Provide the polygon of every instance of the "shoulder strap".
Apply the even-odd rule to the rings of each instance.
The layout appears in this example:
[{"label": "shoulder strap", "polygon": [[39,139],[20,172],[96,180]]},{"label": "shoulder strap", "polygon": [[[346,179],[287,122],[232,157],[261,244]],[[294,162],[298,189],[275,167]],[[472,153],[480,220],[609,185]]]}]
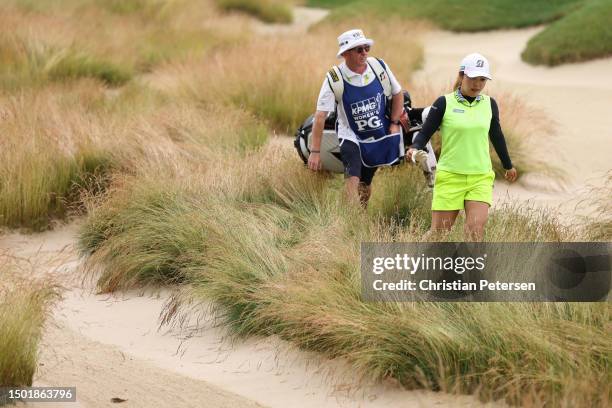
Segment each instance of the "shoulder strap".
[{"label": "shoulder strap", "polygon": [[386,68],[383,61],[378,59],[374,57],[368,57],[367,61],[370,66],[381,83],[383,87],[384,93],[387,98],[391,98],[391,84],[390,79],[387,73]]},{"label": "shoulder strap", "polygon": [[327,79],[330,86],[335,96],[336,103],[342,103],[342,97],[344,89],[344,84],[342,76],[340,70],[337,66],[333,66],[327,74]]}]

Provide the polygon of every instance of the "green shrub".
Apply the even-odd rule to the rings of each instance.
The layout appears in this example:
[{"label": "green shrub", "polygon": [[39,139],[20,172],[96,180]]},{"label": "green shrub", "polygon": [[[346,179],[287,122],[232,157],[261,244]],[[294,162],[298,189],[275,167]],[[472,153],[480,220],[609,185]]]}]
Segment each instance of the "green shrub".
[{"label": "green shrub", "polygon": [[[560,18],[576,9],[584,0],[560,0],[556,1],[538,0],[534,1],[526,0],[513,1],[499,0],[434,0],[426,2],[415,0],[385,0],[374,3],[361,0],[357,0],[333,10],[328,18],[337,21],[359,15],[367,14],[375,18],[384,18],[393,15],[397,15],[412,19],[424,18],[429,20],[443,28],[455,31],[479,31],[506,28],[516,28],[530,26],[550,22]],[[334,6],[347,3],[330,1],[326,3]]]},{"label": "green shrub", "polygon": [[605,0],[590,0],[579,10],[552,24],[529,40],[526,48],[521,55],[524,60],[532,64],[554,66],[566,63],[576,62],[611,56],[612,52],[612,28],[610,24],[612,17],[612,2]]},{"label": "green shrub", "polygon": [[217,3],[221,9],[229,11],[233,10],[240,11],[250,14],[264,22],[269,23],[291,23],[293,19],[292,13],[288,4],[284,2],[276,0],[217,0]]},{"label": "green shrub", "polygon": [[83,53],[70,52],[58,55],[48,61],[45,69],[51,80],[67,80],[87,77],[99,79],[106,84],[112,86],[119,86],[124,84],[131,79],[133,75],[130,69]]},{"label": "green shrub", "polygon": [[[141,11],[153,3],[151,0],[96,0],[97,6],[104,8],[109,11],[116,14],[125,15]],[[161,4],[163,2],[159,1],[157,2]]]},{"label": "green shrub", "polygon": [[16,89],[24,86],[45,84],[49,81],[64,81],[85,78],[91,78],[96,79],[110,86],[120,86],[132,79],[133,73],[131,68],[82,52],[78,52],[73,49],[63,49],[51,46],[31,39],[15,36],[0,38],[0,61],[3,65],[1,69],[4,75],[0,82],[4,89]]}]

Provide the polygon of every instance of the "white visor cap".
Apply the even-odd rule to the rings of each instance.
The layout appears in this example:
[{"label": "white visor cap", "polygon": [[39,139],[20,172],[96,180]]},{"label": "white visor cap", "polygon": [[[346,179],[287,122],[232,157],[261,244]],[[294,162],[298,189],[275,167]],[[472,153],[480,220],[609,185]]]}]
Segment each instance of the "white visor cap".
[{"label": "white visor cap", "polygon": [[357,47],[361,45],[373,46],[374,40],[366,38],[362,30],[358,29],[353,29],[343,33],[337,38],[338,42],[339,50],[336,57],[340,58],[342,53],[353,48]]},{"label": "white visor cap", "polygon": [[492,78],[490,72],[490,65],[487,59],[482,55],[478,53],[473,53],[466,56],[461,62],[460,71],[464,72],[467,76],[471,78],[480,77],[485,77],[491,80]]}]

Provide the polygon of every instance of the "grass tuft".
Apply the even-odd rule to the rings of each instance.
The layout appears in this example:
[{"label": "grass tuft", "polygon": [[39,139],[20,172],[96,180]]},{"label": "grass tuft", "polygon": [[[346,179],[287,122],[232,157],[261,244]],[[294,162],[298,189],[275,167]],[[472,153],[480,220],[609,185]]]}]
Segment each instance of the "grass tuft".
[{"label": "grass tuft", "polygon": [[293,22],[293,17],[290,6],[286,1],[272,0],[217,0],[217,4],[222,10],[229,11],[237,11],[244,12],[253,16],[266,23],[282,23],[287,24]]},{"label": "grass tuft", "polygon": [[[48,277],[44,280],[31,277],[32,270],[25,271],[25,263],[1,254],[0,259],[0,325],[2,332],[0,339],[0,387],[8,387],[31,386],[37,368],[38,352],[38,345],[41,339],[44,324],[49,314],[50,307],[59,297],[59,289]],[[0,403],[3,397],[0,393]]]},{"label": "grass tuft", "polygon": [[602,186],[598,188],[591,188],[588,195],[590,201],[594,201],[594,209],[591,215],[584,220],[586,222],[583,228],[588,239],[594,241],[612,241],[612,205],[610,198],[612,195],[612,171],[609,171],[604,178],[604,182]]},{"label": "grass tuft", "polygon": [[130,69],[118,65],[111,62],[102,60],[83,53],[70,52],[56,55],[55,55],[48,60],[45,65],[45,70],[51,80],[60,81],[82,78],[95,78],[110,86],[120,86],[126,83],[132,78],[133,74]]}]

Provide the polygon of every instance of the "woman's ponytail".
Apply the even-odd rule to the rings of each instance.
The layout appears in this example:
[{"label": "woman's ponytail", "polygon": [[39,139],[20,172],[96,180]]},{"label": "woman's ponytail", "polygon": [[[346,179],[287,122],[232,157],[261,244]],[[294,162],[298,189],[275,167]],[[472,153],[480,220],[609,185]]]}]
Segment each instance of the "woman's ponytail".
[{"label": "woman's ponytail", "polygon": [[453,86],[453,91],[456,91],[461,85],[463,78],[464,72],[460,71],[459,72],[457,78]]}]

